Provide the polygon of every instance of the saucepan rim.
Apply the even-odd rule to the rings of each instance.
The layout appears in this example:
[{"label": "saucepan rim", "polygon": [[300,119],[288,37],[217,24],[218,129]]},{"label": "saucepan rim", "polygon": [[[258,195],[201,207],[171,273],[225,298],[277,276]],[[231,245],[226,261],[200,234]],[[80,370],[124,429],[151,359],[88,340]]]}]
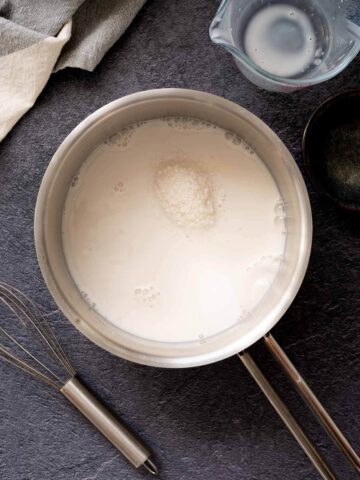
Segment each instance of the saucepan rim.
[{"label": "saucepan rim", "polygon": [[[56,303],[72,324],[94,343],[115,355],[134,362],[157,367],[176,368],[199,366],[222,360],[250,346],[271,330],[284,314],[294,299],[301,285],[306,272],[311,249],[312,235],[312,226],[311,209],[306,187],[301,173],[289,151],[273,131],[257,117],[242,107],[221,97],[204,92],[185,89],[167,88],[137,92],[114,101],[99,109],[82,121],[64,140],[54,155],[47,168],[40,187],[36,204],[34,226],[36,252],[41,271],[48,288]],[[235,338],[221,348],[213,350],[201,350],[201,345],[190,351],[180,349],[170,353],[157,352],[157,348],[143,349],[132,346],[130,336],[124,334],[120,342],[109,335],[106,336],[83,316],[79,319],[79,312],[72,303],[71,295],[65,295],[56,271],[49,260],[49,251],[52,247],[48,242],[46,218],[48,206],[51,201],[51,190],[65,161],[71,160],[69,153],[83,135],[91,129],[96,127],[110,115],[119,110],[140,102],[150,102],[163,101],[167,99],[174,99],[186,102],[196,102],[212,109],[220,109],[247,121],[273,142],[280,149],[282,161],[291,174],[291,178],[297,195],[301,217],[301,235],[299,252],[292,278],[283,294],[282,299],[263,321],[242,338]]]}]

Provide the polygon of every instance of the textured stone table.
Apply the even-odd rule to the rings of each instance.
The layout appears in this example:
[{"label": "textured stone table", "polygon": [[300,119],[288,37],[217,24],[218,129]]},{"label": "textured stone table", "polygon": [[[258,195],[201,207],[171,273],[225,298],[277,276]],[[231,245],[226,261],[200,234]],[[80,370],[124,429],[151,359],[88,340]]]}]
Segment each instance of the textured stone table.
[{"label": "textured stone table", "polygon": [[[33,215],[37,191],[47,165],[60,142],[82,119],[99,107],[119,97],[139,90],[163,87],[182,87],[203,90],[223,96],[244,106],[268,123],[287,145],[302,169],[301,136],[309,114],[328,96],[360,84],[360,57],[338,77],[322,85],[287,96],[261,91],[242,77],[230,56],[209,42],[208,26],[218,4],[212,0],[153,0],[148,2],[123,38],[110,51],[93,74],[71,69],[53,75],[34,108],[24,117],[0,146],[0,278],[21,288],[32,296],[46,311],[70,358],[88,384],[149,443],[161,467],[163,479],[182,480],[284,480],[314,480],[320,478],[236,357],[210,366],[185,370],[164,370],[131,364],[100,349],[78,333],[58,311],[44,285],[36,260],[33,239]],[[298,296],[286,315],[273,331],[275,335],[348,437],[360,448],[360,271],[360,221],[323,202],[306,179],[312,203],[314,220],[314,245],[308,273]],[[0,364],[0,480],[97,480],[142,478],[117,453],[63,398],[8,366]],[[342,480],[352,480],[356,476],[291,389],[263,346],[254,347],[254,354],[300,421],[311,434]]]}]

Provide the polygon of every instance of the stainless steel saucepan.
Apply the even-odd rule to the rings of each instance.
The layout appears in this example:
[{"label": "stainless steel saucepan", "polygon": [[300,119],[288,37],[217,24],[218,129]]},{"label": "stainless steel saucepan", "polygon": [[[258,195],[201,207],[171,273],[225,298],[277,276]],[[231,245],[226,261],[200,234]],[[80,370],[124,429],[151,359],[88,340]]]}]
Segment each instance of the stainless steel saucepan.
[{"label": "stainless steel saucepan", "polygon": [[[113,102],[98,110],[87,118],[64,140],[51,161],[42,182],[37,201],[35,217],[35,238],[37,254],[43,276],[56,303],[70,321],[88,338],[103,348],[120,357],[139,363],[157,367],[183,368],[204,365],[237,354],[263,391],[321,475],[325,479],[336,479],[334,474],[266,379],[248,351],[249,347],[263,337],[266,346],[281,365],[295,386],[328,433],[356,470],[360,474],[360,462],[359,457],[324,409],[281,348],[269,332],[285,313],[296,295],[304,278],[310,254],[312,237],[312,225],[311,212],[307,191],[301,174],[292,156],[274,132],[255,116],[239,106],[222,98],[202,92],[179,89],[162,89],[136,93]],[[276,182],[284,202],[287,228],[287,238],[283,262],[272,286],[258,306],[247,319],[216,335],[199,341],[172,343],[152,341],[129,334],[102,318],[84,299],[69,273],[63,251],[61,228],[64,203],[72,179],[93,149],[108,137],[129,124],[163,116],[191,116],[211,122],[242,137],[255,151],[266,164]]]}]

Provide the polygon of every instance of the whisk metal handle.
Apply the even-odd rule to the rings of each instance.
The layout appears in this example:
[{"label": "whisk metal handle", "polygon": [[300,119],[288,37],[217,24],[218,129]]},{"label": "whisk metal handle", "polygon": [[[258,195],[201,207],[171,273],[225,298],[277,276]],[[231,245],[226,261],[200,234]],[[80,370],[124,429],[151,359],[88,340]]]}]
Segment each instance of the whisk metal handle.
[{"label": "whisk metal handle", "polygon": [[150,452],[122,425],[119,422],[89,390],[80,382],[78,378],[73,377],[60,389],[61,393],[90,421],[129,461],[133,466],[137,468],[143,465],[148,469],[148,464],[153,463],[149,460]]}]

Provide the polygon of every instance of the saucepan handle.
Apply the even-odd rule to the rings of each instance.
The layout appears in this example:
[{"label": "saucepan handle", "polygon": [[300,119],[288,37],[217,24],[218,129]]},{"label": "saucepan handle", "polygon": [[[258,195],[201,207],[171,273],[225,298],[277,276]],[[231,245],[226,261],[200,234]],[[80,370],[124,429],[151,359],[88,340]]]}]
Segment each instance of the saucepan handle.
[{"label": "saucepan handle", "polygon": [[238,355],[241,360],[269,401],[303,450],[306,454],[323,479],[328,480],[337,480],[335,475],[329,466],[319,453],[313,443],[308,437],[268,381],[260,369],[257,365],[248,351],[244,351],[238,354]]},{"label": "saucepan handle", "polygon": [[345,456],[349,462],[360,475],[360,458],[355,451],[347,439],[337,426],[326,410],[305,381],[286,354],[271,334],[269,334],[264,337],[265,344],[272,355],[281,366],[288,377],[302,398],[306,403],[317,419],[322,425],[339,449]]},{"label": "saucepan handle", "polygon": [[[301,396],[332,439],[358,473],[360,473],[360,458],[315,395],[296,369],[290,360],[271,334],[264,336],[264,341],[270,352],[282,367],[289,378]],[[337,478],[326,462],[319,453],[314,445],[297,422],[268,381],[247,350],[239,354],[239,357],[267,398],[311,461],[323,479],[330,480]]]}]

